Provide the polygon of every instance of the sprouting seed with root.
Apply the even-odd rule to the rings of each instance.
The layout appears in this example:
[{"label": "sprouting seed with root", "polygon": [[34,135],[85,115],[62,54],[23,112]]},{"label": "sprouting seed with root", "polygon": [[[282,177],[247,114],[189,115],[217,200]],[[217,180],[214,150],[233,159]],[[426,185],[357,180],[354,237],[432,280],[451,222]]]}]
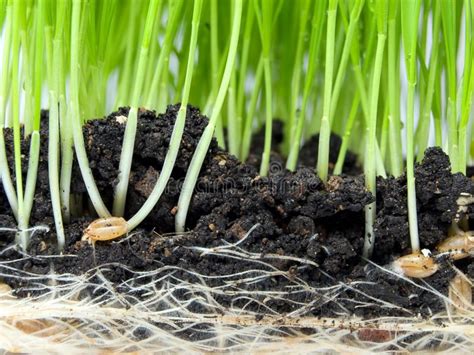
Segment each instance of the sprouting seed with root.
[{"label": "sprouting seed with root", "polygon": [[[407,277],[418,278],[423,278],[431,276],[437,271],[439,267],[435,259],[430,254],[428,250],[423,250],[422,253],[418,252],[403,256],[399,258],[392,263],[392,269],[396,272]],[[473,231],[465,232],[458,229],[455,234],[442,241],[436,248],[440,254],[448,255],[453,260],[457,260],[472,256],[474,255],[474,235]]]},{"label": "sprouting seed with root", "polygon": [[95,245],[95,242],[99,241],[103,241],[112,240],[122,236],[127,233],[127,223],[125,219],[121,217],[109,217],[105,218],[101,218],[94,221],[84,230],[84,234],[81,240],[87,240],[90,244]]},{"label": "sprouting seed with root", "polygon": [[405,276],[413,278],[425,278],[430,276],[434,274],[438,269],[438,265],[434,259],[431,256],[424,253],[417,252],[403,256],[394,261],[392,264],[394,271]]},{"label": "sprouting seed with root", "polygon": [[459,231],[454,235],[448,238],[443,241],[437,246],[437,250],[441,253],[447,253],[453,260],[457,260],[462,259],[468,257],[474,253],[474,235],[470,232],[465,232]]}]

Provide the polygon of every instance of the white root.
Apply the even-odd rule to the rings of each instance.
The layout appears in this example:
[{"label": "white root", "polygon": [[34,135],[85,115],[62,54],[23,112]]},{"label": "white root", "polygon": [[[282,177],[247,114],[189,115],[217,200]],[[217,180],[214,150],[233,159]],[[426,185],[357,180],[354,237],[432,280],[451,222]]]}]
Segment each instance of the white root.
[{"label": "white root", "polygon": [[[290,260],[305,268],[319,268],[310,260],[274,254],[262,257],[245,249],[241,242],[210,249],[193,247],[204,255],[215,255],[232,260],[245,260],[254,266],[248,269],[221,275],[204,275],[174,266],[160,266],[148,272],[133,272],[118,264],[104,265],[80,276],[61,274],[37,275],[14,269],[13,262],[0,262],[0,278],[16,272],[19,278],[31,281],[31,289],[37,295],[24,298],[12,297],[10,288],[0,288],[0,348],[10,351],[37,353],[66,353],[70,354],[115,352],[134,352],[138,353],[165,352],[200,353],[204,352],[261,353],[314,353],[315,349],[324,352],[351,352],[378,353],[386,351],[422,351],[438,340],[443,350],[455,353],[468,353],[474,346],[473,308],[451,314],[448,309],[427,319],[419,318],[409,310],[360,292],[359,286],[377,287],[377,283],[354,281],[323,287],[314,287],[298,277],[273,267],[268,259]],[[376,307],[387,310],[398,308],[398,312],[404,316],[365,320],[352,316],[343,305],[352,302],[359,308]],[[377,272],[387,272],[450,304],[451,300],[423,282],[416,283],[408,278],[376,265]],[[312,309],[326,305],[338,305],[340,310],[340,318],[317,318],[311,315]],[[118,285],[110,283],[102,274],[112,268],[121,268],[131,273],[131,277]],[[290,303],[294,311],[286,315],[277,314],[268,304],[280,300]],[[277,277],[287,278],[288,286],[282,289],[260,288],[259,283],[267,284]],[[304,293],[312,295],[306,302],[288,299],[288,293]],[[187,338],[183,335],[188,330],[201,335],[197,338]],[[219,301],[223,297],[230,297],[233,302],[224,305]],[[356,301],[347,293],[365,296]],[[242,288],[242,284],[256,284],[255,288]],[[219,286],[212,286],[211,281],[220,278]],[[261,311],[266,313],[262,318]]]}]

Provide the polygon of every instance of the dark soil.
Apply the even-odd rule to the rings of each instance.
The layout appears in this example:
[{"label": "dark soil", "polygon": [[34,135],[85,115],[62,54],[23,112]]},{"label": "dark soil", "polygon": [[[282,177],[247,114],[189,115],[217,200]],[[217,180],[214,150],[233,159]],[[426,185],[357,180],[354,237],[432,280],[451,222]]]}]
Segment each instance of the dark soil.
[{"label": "dark soil", "polygon": [[[82,239],[83,230],[95,217],[84,197],[84,217],[74,219],[66,228],[67,239],[63,257],[45,259],[41,256],[56,254],[54,225],[51,214],[47,169],[47,127],[43,127],[40,170],[31,225],[49,225],[51,232],[38,231],[34,233],[28,252],[30,256],[23,257],[15,248],[8,247],[14,242],[15,231],[0,230],[0,271],[3,281],[14,287],[19,296],[38,291],[30,281],[15,277],[21,270],[44,276],[53,269],[56,273],[84,274],[92,268],[111,263],[102,275],[117,285],[133,276],[132,271],[149,271],[165,265],[175,266],[204,275],[227,275],[247,271],[252,275],[257,267],[261,270],[279,270],[285,272],[257,282],[237,284],[240,290],[277,290],[286,292],[284,297],[264,302],[267,308],[260,307],[261,302],[248,303],[248,299],[234,299],[231,293],[215,296],[223,306],[246,307],[262,314],[273,311],[283,314],[293,311],[297,302],[309,304],[305,313],[320,316],[337,316],[343,314],[356,314],[367,318],[386,315],[430,315],[445,308],[444,301],[415,285],[426,284],[446,295],[448,284],[454,273],[448,261],[441,261],[440,271],[426,279],[412,283],[400,279],[361,259],[364,236],[364,207],[375,199],[365,188],[363,175],[331,176],[326,186],[314,172],[317,136],[303,146],[299,169],[295,173],[283,169],[282,159],[278,152],[278,128],[276,134],[272,168],[268,177],[258,176],[258,158],[251,156],[248,163],[242,163],[212,143],[202,168],[187,219],[188,233],[178,237],[165,235],[174,231],[174,216],[181,186],[195,148],[208,120],[190,105],[179,155],[168,186],[156,207],[141,226],[141,231],[123,241],[97,242],[94,248]],[[474,182],[461,174],[451,174],[449,159],[439,148],[430,148],[416,170],[417,205],[421,246],[432,250],[445,237],[454,218],[474,218],[474,209],[458,214],[457,199],[462,192],[474,194]],[[179,105],[168,106],[166,113],[157,115],[151,111],[140,110],[126,210],[128,218],[139,209],[151,191],[161,171]],[[406,177],[377,179],[375,245],[372,263],[387,265],[395,258],[410,252],[406,196]],[[91,121],[85,125],[83,131],[92,170],[102,196],[110,207],[116,182],[122,139],[125,126],[117,121],[117,116],[127,116],[128,108],[122,108],[104,119]],[[250,259],[238,259],[201,253],[189,247],[213,248],[244,239],[238,246],[266,265]],[[336,300],[325,299],[312,292],[288,292],[296,284],[306,283],[312,289],[353,282],[352,288],[345,288]],[[0,225],[4,228],[16,228],[3,191],[0,195]],[[86,191],[79,170],[75,165],[73,172],[73,194],[85,196]],[[470,260],[460,260],[455,266],[474,277],[474,264]],[[356,156],[348,154],[344,171],[350,173],[358,172]],[[331,162],[335,162],[341,139],[333,135],[331,139]],[[189,282],[201,281],[186,271],[176,271],[175,276]],[[223,286],[228,281],[212,277],[207,283],[211,286]],[[11,132],[6,130],[7,151],[11,158]],[[395,307],[381,307],[373,302],[374,297]],[[176,291],[177,299],[191,296]],[[198,303],[190,303],[188,307],[200,310]],[[258,137],[254,142],[254,153],[258,151]],[[23,150],[27,152],[29,143],[25,140]]]}]

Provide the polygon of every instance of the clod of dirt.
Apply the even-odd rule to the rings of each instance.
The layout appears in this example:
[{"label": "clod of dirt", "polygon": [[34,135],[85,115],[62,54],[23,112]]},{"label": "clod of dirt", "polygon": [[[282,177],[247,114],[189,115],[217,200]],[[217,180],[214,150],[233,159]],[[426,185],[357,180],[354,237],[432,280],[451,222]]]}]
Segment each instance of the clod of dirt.
[{"label": "clod of dirt", "polygon": [[[474,182],[459,173],[451,175],[451,168],[448,156],[439,148],[430,148],[426,151],[424,160],[415,166],[416,189],[418,224],[420,243],[423,248],[433,249],[441,240],[446,238],[448,230],[455,217],[461,219],[470,213],[460,211],[456,201],[461,193],[474,194]],[[377,180],[377,216],[375,224],[375,233],[376,237],[374,251],[376,259],[388,261],[390,253],[400,253],[409,247],[409,231],[408,222],[406,176],[404,175],[396,179],[392,177]]]}]

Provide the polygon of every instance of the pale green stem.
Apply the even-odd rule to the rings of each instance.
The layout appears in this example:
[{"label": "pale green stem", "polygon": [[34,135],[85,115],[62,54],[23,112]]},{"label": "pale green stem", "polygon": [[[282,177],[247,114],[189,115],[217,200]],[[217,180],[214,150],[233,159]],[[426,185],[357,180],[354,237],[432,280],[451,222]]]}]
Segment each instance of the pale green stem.
[{"label": "pale green stem", "polygon": [[25,250],[29,241],[30,233],[22,229],[28,229],[28,225],[32,209],[35,193],[39,160],[40,144],[40,135],[38,131],[33,131],[30,136],[30,145],[27,177],[25,186],[24,203],[24,210],[23,219],[19,221],[21,237],[21,244]]},{"label": "pale green stem", "polygon": [[[19,229],[27,229],[33,205],[36,187],[40,150],[40,135],[39,131],[40,125],[41,82],[42,77],[44,33],[43,29],[44,17],[44,1],[40,0],[38,6],[38,22],[36,30],[36,45],[34,65],[34,88],[31,84],[31,108],[33,111],[29,113],[33,118],[26,118],[26,121],[32,121],[31,127],[33,131],[30,135],[30,145],[27,176],[26,181],[24,199],[24,209],[23,220],[18,222],[23,228]],[[25,249],[29,241],[30,233],[26,231],[21,231],[21,243]],[[28,68],[28,62],[26,56],[24,66]]]},{"label": "pale green stem", "polygon": [[228,112],[228,150],[230,154],[237,156],[239,151],[240,145],[240,139],[241,123],[236,111],[236,95],[235,91],[236,85],[236,74],[234,70],[232,76],[228,90],[227,100]]},{"label": "pale green stem", "polygon": [[458,163],[457,120],[457,84],[456,61],[456,37],[455,33],[456,29],[456,16],[455,12],[456,8],[456,2],[451,2],[446,0],[441,3],[443,4],[442,13],[443,36],[445,44],[446,68],[445,68],[447,80],[446,88],[447,92],[447,111],[448,133],[448,150],[453,172],[457,171]]},{"label": "pale green stem", "polygon": [[[179,23],[179,18],[183,4],[183,0],[174,0],[169,19],[162,48],[159,55],[157,64],[155,68],[151,86],[148,95],[146,102],[146,107],[152,108],[157,96],[160,98],[164,94],[164,87],[163,82],[167,81],[160,79],[164,74],[167,75],[168,71],[168,66],[170,53],[173,46],[173,41],[176,34]],[[160,104],[159,112],[162,112],[162,105]],[[158,91],[159,86],[160,90]]]},{"label": "pale green stem", "polygon": [[[420,126],[420,135],[417,140],[418,146],[418,155],[417,160],[421,161],[424,155],[425,150],[428,144],[429,129],[431,116],[431,110],[435,88],[438,60],[438,45],[433,45],[432,48],[430,60],[429,76],[426,88],[426,94],[424,100],[424,104],[421,111]],[[434,29],[433,39],[433,43],[438,43],[439,35],[439,31],[435,30],[439,28],[439,12],[437,9],[435,16],[433,31]]]},{"label": "pale green stem", "polygon": [[59,113],[58,100],[55,93],[52,89],[50,92],[49,129],[48,150],[48,173],[52,207],[57,236],[58,248],[61,252],[65,243],[65,238],[63,226],[60,191],[59,178]]},{"label": "pale green stem", "polygon": [[169,59],[167,58],[166,57],[165,64],[165,68],[166,68],[163,72],[160,82],[159,97],[157,107],[158,112],[165,112],[167,106],[169,102],[169,96],[170,98],[168,87],[168,82],[170,73],[169,72],[168,67],[168,63]]},{"label": "pale green stem", "polygon": [[[125,59],[123,63],[123,67],[121,69],[121,74],[119,79],[119,83],[118,94],[116,100],[115,107],[118,107],[126,105],[128,101],[127,98],[130,93],[129,89],[130,90],[133,67],[134,57],[135,51],[133,50],[135,47],[136,32],[138,31],[138,26],[132,23],[127,32],[127,38],[125,39],[128,44],[126,48]],[[139,8],[138,6],[132,6],[130,15],[131,21],[135,22],[137,21],[136,14]]]},{"label": "pale green stem", "polygon": [[265,134],[264,147],[260,169],[260,176],[267,176],[269,166],[272,136],[272,123],[273,119],[272,106],[272,89],[271,68],[270,61],[269,57],[264,56],[263,61],[264,78],[265,86],[265,105],[266,109],[265,130]]},{"label": "pale green stem", "polygon": [[146,72],[149,50],[153,26],[158,8],[159,0],[152,0],[149,5],[142,44],[141,47],[132,100],[124,134],[121,154],[119,168],[118,182],[115,188],[114,196],[113,211],[113,216],[123,216],[124,213],[130,174],[133,157],[134,147],[137,128],[138,106]]},{"label": "pale green stem", "polygon": [[[161,0],[159,3],[156,15],[157,19],[153,27],[150,51],[150,59],[147,66],[146,71],[146,78],[152,78],[156,70],[155,58],[159,58],[158,51],[159,49],[161,54],[162,49],[158,40],[160,32],[162,12],[164,5],[165,1]],[[152,80],[145,80],[143,87],[143,91],[145,98],[147,98],[146,93],[150,94],[151,90]],[[147,100],[144,99],[145,107],[150,108],[154,106],[147,105]],[[170,16],[172,14],[167,14]]]},{"label": "pale green stem", "polygon": [[3,125],[0,129],[0,163],[1,179],[3,184],[3,188],[8,201],[12,212],[15,218],[18,220],[18,202],[14,185],[11,176],[9,167],[7,162],[7,158],[6,154],[4,136],[4,130]]},{"label": "pale green stem", "polygon": [[[59,130],[58,136],[60,140],[61,159],[58,158],[58,163],[61,166],[60,171],[59,185],[61,210],[65,222],[68,223],[70,219],[70,195],[72,172],[74,154],[73,147],[73,136],[71,120],[71,115],[67,113],[65,87],[66,85],[64,64],[65,60],[64,51],[64,46],[65,42],[63,38],[66,27],[67,6],[65,2],[60,2],[58,6],[55,32],[54,36],[52,52],[52,58],[53,68],[49,69],[52,71],[51,78],[54,93],[50,96],[50,100],[54,98],[57,102],[50,101],[50,106],[57,106]],[[53,212],[56,207],[53,204]],[[53,119],[53,124],[57,123]],[[57,168],[53,167],[53,170]]]},{"label": "pale green stem", "polygon": [[[353,68],[355,79],[359,94],[363,115],[366,125],[368,124],[370,118],[369,105],[369,101],[366,87],[365,86],[365,81],[363,72],[359,62],[353,61]],[[375,148],[376,164],[377,174],[380,176],[385,177],[386,175],[385,169],[379,146],[377,141],[374,143],[376,144]],[[366,61],[364,65],[364,71],[368,71],[370,61]]]},{"label": "pale green stem", "polygon": [[[384,54],[384,50],[386,38],[386,34],[378,33],[377,46],[375,59],[370,102],[370,119],[367,126],[367,149],[364,164],[366,186],[376,199],[376,163],[375,159],[376,145],[377,109],[378,105],[380,82]],[[372,255],[375,239],[373,226],[376,214],[376,203],[374,202],[365,207],[365,235],[363,251],[363,257],[368,258]]]},{"label": "pale green stem", "polygon": [[83,180],[95,210],[100,217],[109,217],[110,213],[104,203],[101,197],[89,165],[82,129],[82,124],[79,109],[79,52],[80,48],[79,44],[80,40],[79,31],[80,25],[82,0],[74,0],[73,4],[71,30],[71,59],[70,98],[70,104],[72,127],[74,141],[74,145],[78,162]]},{"label": "pale green stem", "polygon": [[210,0],[210,31],[211,43],[210,47],[211,57],[211,93],[212,101],[214,101],[217,94],[218,87],[219,71],[219,59],[218,36],[218,30],[219,32],[218,23],[218,4],[217,0]]},{"label": "pale green stem", "polygon": [[345,78],[347,65],[349,57],[352,47],[352,43],[356,29],[359,24],[359,16],[363,6],[364,2],[359,0],[355,4],[352,12],[351,13],[346,38],[342,52],[341,58],[339,62],[339,66],[333,88],[332,96],[331,100],[330,119],[329,118],[330,124],[333,122],[334,116],[337,106],[338,101],[344,78]]},{"label": "pale green stem", "polygon": [[12,112],[13,132],[14,158],[16,185],[16,189],[18,205],[18,222],[19,232],[16,237],[16,242],[24,250],[26,250],[27,244],[27,237],[22,231],[28,227],[24,225],[25,217],[24,194],[23,186],[22,167],[21,137],[20,136],[20,79],[19,68],[20,46],[20,17],[22,4],[19,2],[13,2],[13,20],[12,25],[13,29],[12,34],[12,82],[11,86],[12,94]]},{"label": "pale green stem", "polygon": [[329,151],[330,129],[329,114],[330,116],[333,77],[334,57],[335,34],[336,20],[336,1],[331,1],[329,6],[326,45],[326,60],[324,92],[323,115],[321,120],[321,124],[319,138],[319,144],[317,166],[317,171],[320,178],[326,183],[328,176]]},{"label": "pale green stem", "polygon": [[415,90],[417,79],[416,47],[417,39],[418,19],[421,4],[420,0],[411,0],[402,2],[402,34],[405,53],[406,68],[408,81],[407,96],[406,138],[407,144],[406,151],[407,200],[408,208],[408,219],[412,252],[417,253],[420,249],[420,245],[418,233],[416,190],[415,182],[414,169],[415,158],[414,153],[414,120]]},{"label": "pale green stem", "polygon": [[380,150],[382,161],[383,162],[387,161],[386,160],[386,156],[388,141],[388,126],[389,122],[388,117],[388,104],[389,103],[385,102],[384,107],[383,119],[382,124],[382,130],[380,140]]},{"label": "pale green stem", "polygon": [[312,22],[312,27],[308,60],[309,60],[303,92],[303,99],[300,114],[296,117],[297,119],[295,126],[295,131],[290,148],[289,154],[286,163],[286,168],[292,171],[296,168],[304,125],[306,120],[306,111],[311,92],[311,91],[318,62],[317,57],[318,52],[323,30],[322,14],[325,7],[325,2],[321,1],[315,4],[314,12]]},{"label": "pale green stem", "polygon": [[34,72],[34,91],[33,130],[40,130],[41,99],[42,79],[43,64],[44,66],[43,57],[44,31],[44,24],[45,0],[39,0],[37,7],[38,17],[38,21],[36,31],[35,51]]},{"label": "pale green stem", "polygon": [[297,106],[300,93],[302,64],[303,64],[303,57],[304,43],[306,32],[306,24],[308,16],[310,1],[305,1],[299,4],[301,8],[298,20],[299,22],[299,27],[297,39],[296,51],[291,78],[291,93],[289,96],[290,103],[289,104],[290,109],[289,110],[290,115],[288,124],[291,129],[287,129],[288,134],[286,134],[287,138],[283,142],[290,148],[292,141],[292,136],[296,128],[297,116]]},{"label": "pale green stem", "polygon": [[200,19],[202,7],[202,0],[196,0],[194,3],[191,34],[186,72],[186,77],[184,83],[181,103],[173,130],[170,142],[170,146],[167,152],[161,173],[155,186],[147,199],[138,212],[131,218],[127,221],[128,231],[132,230],[138,226],[148,215],[155,206],[165,189],[172,172],[178,153],[181,139],[184,129],[189,96],[194,67],[194,58],[196,49]]},{"label": "pale green stem", "polygon": [[396,67],[399,63],[397,59],[399,52],[398,48],[400,44],[397,40],[396,29],[397,31],[397,25],[395,19],[390,19],[388,22],[388,99],[389,111],[388,115],[389,125],[389,136],[392,143],[389,148],[390,158],[390,173],[396,177],[401,175],[403,171],[403,158],[401,142],[400,118],[397,114],[399,111],[399,98],[400,96],[397,87],[398,77]]},{"label": "pale green stem", "polygon": [[346,125],[344,134],[342,138],[342,141],[333,173],[335,175],[340,175],[342,172],[346,154],[348,149],[349,142],[355,120],[358,113],[359,106],[360,100],[359,94],[360,93],[356,92],[353,101],[350,113]]},{"label": "pale green stem", "polygon": [[412,252],[414,253],[419,251],[420,247],[418,234],[417,208],[414,171],[414,144],[413,140],[414,132],[414,100],[416,83],[412,82],[408,82],[407,105],[407,163],[406,167],[407,175],[408,206],[409,227]]},{"label": "pale green stem", "polygon": [[229,49],[225,68],[222,80],[210,120],[201,137],[192,159],[182,187],[178,203],[178,210],[175,219],[175,226],[176,232],[184,232],[186,217],[193,191],[201,168],[213,136],[214,131],[225,97],[231,77],[236,55],[240,30],[240,26],[242,9],[242,0],[235,0],[233,11],[232,28]]},{"label": "pale green stem", "polygon": [[[238,73],[237,100],[237,115],[243,126],[242,131],[242,142],[240,147],[240,151],[238,156],[242,161],[246,160],[248,153],[248,145],[246,148],[245,144],[250,144],[250,137],[246,137],[247,122],[250,119],[244,119],[245,105],[245,87],[247,76],[247,70],[249,58],[249,52],[251,40],[251,32],[253,28],[254,20],[254,12],[253,7],[250,3],[248,7],[242,43],[242,48],[240,61],[240,65]],[[252,102],[253,92],[257,90],[257,96],[259,89],[254,87],[251,96],[251,100]],[[255,85],[261,85],[258,83],[256,78]],[[249,121],[253,121],[253,117]],[[259,66],[261,61],[259,59]],[[250,130],[252,128],[250,123]],[[256,99],[255,104],[256,106]]]},{"label": "pale green stem", "polygon": [[244,129],[241,149],[242,147],[241,157],[242,161],[246,161],[248,157],[250,149],[250,145],[252,134],[252,125],[253,123],[259,95],[263,76],[263,57],[261,56],[258,63],[257,69],[255,75],[255,80],[248,108],[244,125]]},{"label": "pale green stem", "polygon": [[473,71],[473,47],[471,35],[472,35],[472,16],[474,4],[474,1],[470,0],[464,0],[465,26],[465,43],[464,66],[461,93],[461,115],[458,130],[459,155],[458,164],[458,171],[466,174],[467,156],[467,132],[473,97],[473,91],[474,85],[473,80],[474,76]]},{"label": "pale green stem", "polygon": [[[62,55],[57,49],[60,45],[61,41],[53,41],[50,27],[48,28],[46,34],[47,73],[49,89],[49,114],[48,127],[49,131],[48,140],[48,173],[51,202],[56,232],[58,247],[59,252],[64,248],[65,238],[63,224],[63,214],[61,202],[59,179],[59,148],[60,150],[59,141],[60,136],[59,125],[59,116],[60,104],[58,96],[59,86],[60,82],[59,77],[63,76],[63,69],[59,62],[62,62]],[[69,195],[68,198],[68,206],[67,210],[69,213]],[[57,57],[54,53],[58,53]],[[62,14],[61,10],[58,11]]]},{"label": "pale green stem", "polygon": [[11,209],[16,219],[18,220],[18,202],[15,189],[8,164],[6,153],[4,135],[4,128],[6,120],[6,111],[8,98],[9,68],[10,51],[12,26],[12,6],[9,2],[6,11],[5,28],[4,33],[2,53],[2,61],[0,85],[0,170],[1,178],[4,190]]}]

